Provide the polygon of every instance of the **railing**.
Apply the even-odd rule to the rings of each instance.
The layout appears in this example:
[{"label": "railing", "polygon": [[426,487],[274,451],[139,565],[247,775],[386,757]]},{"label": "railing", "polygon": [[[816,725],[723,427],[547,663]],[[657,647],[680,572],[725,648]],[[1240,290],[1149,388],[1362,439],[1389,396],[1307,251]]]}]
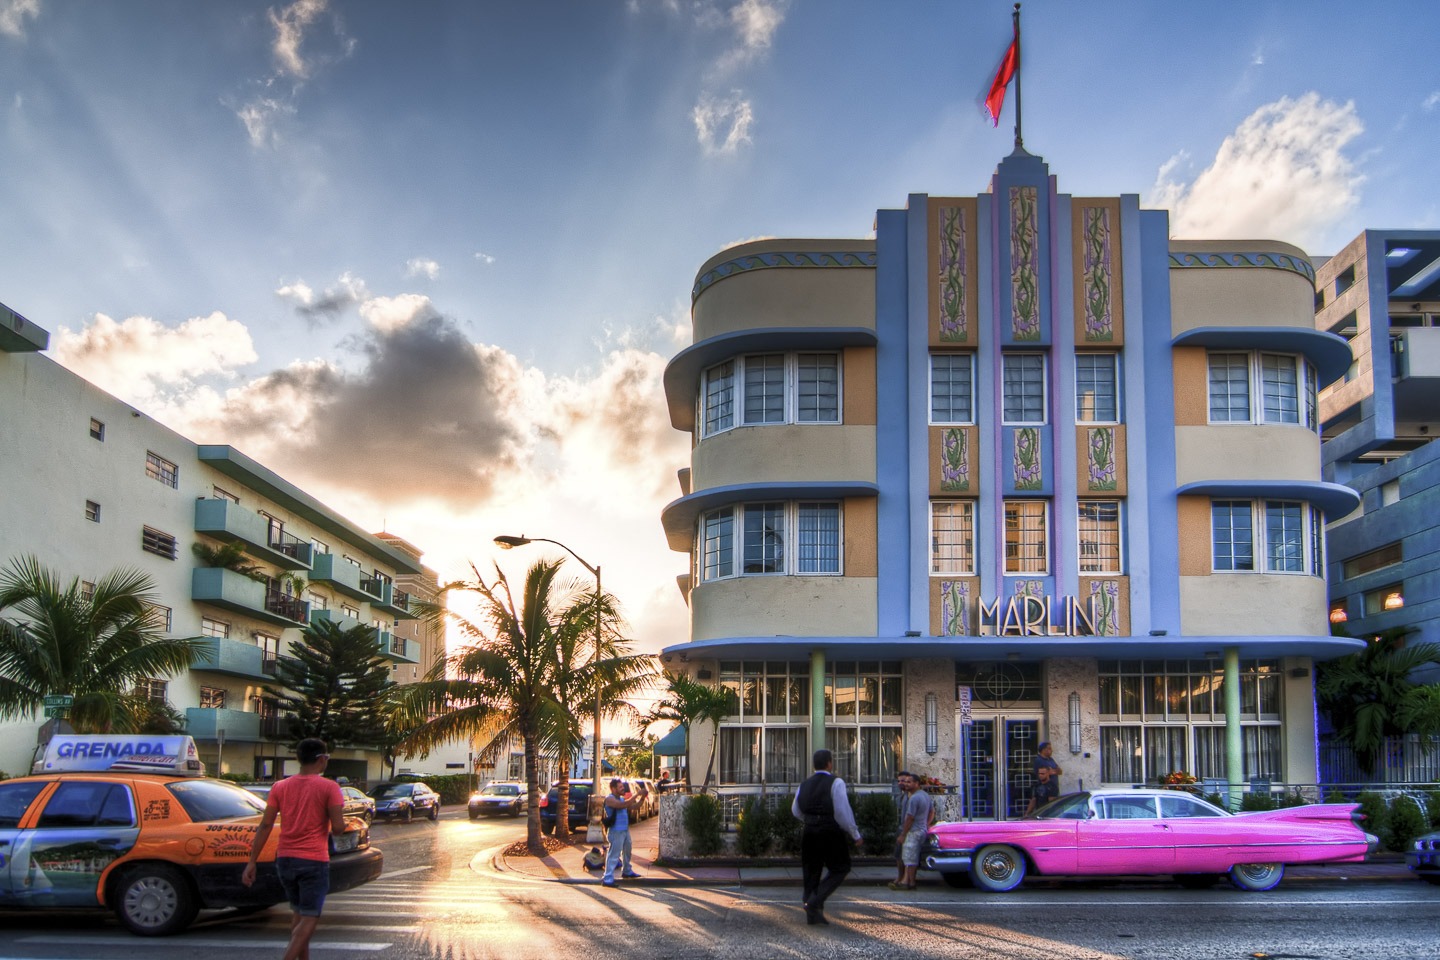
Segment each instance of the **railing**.
[{"label": "railing", "polygon": [[263,737],[273,739],[281,739],[289,736],[287,718],[279,715],[262,715],[260,719],[260,731]]},{"label": "railing", "polygon": [[300,623],[307,622],[309,603],[296,597],[283,595],[277,592],[267,592],[265,600],[265,609],[272,613]]},{"label": "railing", "polygon": [[405,609],[408,611],[410,603],[410,596],[408,592],[400,591],[393,591],[391,606],[398,608]]},{"label": "railing", "polygon": [[278,656],[267,654],[262,657],[261,669],[262,673],[268,676],[276,676],[278,673]]},{"label": "railing", "polygon": [[365,577],[361,577],[359,581],[359,586],[360,590],[377,598],[383,597],[383,582],[380,578]]},{"label": "railing", "polygon": [[396,636],[392,638],[389,644],[389,652],[396,655],[403,656],[407,656],[407,642],[405,638]]},{"label": "railing", "polygon": [[1376,783],[1393,785],[1428,784],[1440,781],[1440,749],[1415,735],[1401,737],[1389,737],[1385,739],[1376,767],[1373,771],[1362,768],[1348,744],[1337,740],[1322,740],[1318,746],[1319,773],[1322,784]]},{"label": "railing", "polygon": [[303,563],[309,564],[311,546],[309,542],[282,531],[271,534],[269,542],[270,548]]}]

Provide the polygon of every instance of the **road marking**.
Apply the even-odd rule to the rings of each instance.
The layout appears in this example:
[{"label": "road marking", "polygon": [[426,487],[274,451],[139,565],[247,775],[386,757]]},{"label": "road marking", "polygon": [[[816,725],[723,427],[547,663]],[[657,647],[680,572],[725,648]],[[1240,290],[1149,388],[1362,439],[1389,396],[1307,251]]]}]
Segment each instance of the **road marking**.
[{"label": "road marking", "polygon": [[[1244,896],[1206,901],[1190,899],[1181,900],[1177,891],[1177,898],[1146,900],[1100,900],[1095,898],[1051,899],[1007,897],[1003,899],[960,898],[939,900],[895,899],[864,899],[830,900],[826,906],[912,905],[941,907],[945,906],[962,907],[982,904],[986,909],[1002,906],[1024,907],[1085,906],[1172,906],[1182,902],[1186,907],[1221,906],[1228,908],[1235,906],[1269,907],[1284,906],[1347,906],[1434,905],[1437,901],[1433,899],[1334,900],[1330,899],[1287,900]],[[755,898],[736,896],[739,901],[759,905],[779,905],[802,906],[795,898],[781,899]]]},{"label": "road marking", "polygon": [[382,875],[382,879],[387,879],[405,876],[433,869],[433,865],[423,865],[425,866],[414,867],[396,871],[384,871]]},{"label": "road marking", "polygon": [[[288,944],[288,940],[217,939],[191,938],[181,935],[162,941],[149,941],[145,947],[171,946],[188,948],[197,947],[209,947],[239,949],[274,949],[283,951]],[[132,937],[30,936],[11,941],[17,943],[86,946],[123,946],[135,948],[141,945]],[[375,952],[390,948],[393,944],[389,942],[344,942],[320,941],[311,943],[310,950],[346,950],[366,952]]]}]

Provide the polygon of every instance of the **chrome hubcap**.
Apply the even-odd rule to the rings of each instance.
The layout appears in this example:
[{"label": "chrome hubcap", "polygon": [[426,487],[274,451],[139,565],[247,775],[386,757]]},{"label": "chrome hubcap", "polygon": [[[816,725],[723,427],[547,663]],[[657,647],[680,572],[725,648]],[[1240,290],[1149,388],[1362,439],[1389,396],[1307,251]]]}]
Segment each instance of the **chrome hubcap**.
[{"label": "chrome hubcap", "polygon": [[157,877],[147,877],[133,884],[127,889],[124,900],[127,915],[137,923],[146,926],[156,926],[167,922],[174,914],[178,906],[178,894],[169,882]]}]

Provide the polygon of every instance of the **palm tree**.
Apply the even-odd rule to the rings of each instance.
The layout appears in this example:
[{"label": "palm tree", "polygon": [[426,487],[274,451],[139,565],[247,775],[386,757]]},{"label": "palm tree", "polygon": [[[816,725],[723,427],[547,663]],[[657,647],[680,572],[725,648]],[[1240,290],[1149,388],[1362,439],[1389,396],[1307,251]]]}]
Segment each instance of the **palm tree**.
[{"label": "palm tree", "polygon": [[198,648],[198,641],[163,637],[165,626],[152,579],[139,571],[122,569],[108,573],[87,590],[78,578],[64,583],[33,556],[14,559],[0,575],[0,611],[11,611],[19,617],[0,619],[0,719],[12,720],[33,716],[48,695],[72,695],[69,721],[78,732],[133,731],[145,721],[146,711],[131,692],[140,679],[172,676],[189,668]]},{"label": "palm tree", "polygon": [[662,720],[678,722],[688,729],[698,723],[709,723],[711,727],[711,749],[703,786],[708,786],[712,778],[718,743],[718,728],[721,721],[736,712],[733,696],[729,690],[718,686],[712,687],[692,679],[688,675],[666,672],[668,684],[665,697],[659,701],[645,719],[645,725]]},{"label": "palm tree", "polygon": [[1440,733],[1440,699],[1433,688],[1410,680],[1411,674],[1420,667],[1440,663],[1440,645],[1425,643],[1406,647],[1405,638],[1417,631],[1413,628],[1397,628],[1372,637],[1364,650],[1317,665],[1316,705],[1327,715],[1338,737],[1349,744],[1362,768],[1374,773],[1387,737],[1416,734],[1428,742]]},{"label": "palm tree", "polygon": [[[495,579],[490,583],[472,566],[474,579],[444,585],[441,596],[460,590],[478,595],[481,605],[480,624],[450,609],[450,605],[426,604],[421,610],[431,622],[452,622],[470,644],[434,666],[423,681],[398,688],[393,694],[401,722],[415,724],[414,732],[403,741],[401,748],[410,753],[427,752],[450,740],[486,734],[500,739],[516,732],[523,742],[525,774],[529,796],[539,797],[537,751],[543,732],[556,726],[562,713],[553,688],[554,667],[552,590],[560,562],[539,561],[529,569],[525,580],[521,603],[517,604],[506,575],[497,566]],[[538,804],[530,804],[527,820],[527,847],[533,855],[544,855]]]}]

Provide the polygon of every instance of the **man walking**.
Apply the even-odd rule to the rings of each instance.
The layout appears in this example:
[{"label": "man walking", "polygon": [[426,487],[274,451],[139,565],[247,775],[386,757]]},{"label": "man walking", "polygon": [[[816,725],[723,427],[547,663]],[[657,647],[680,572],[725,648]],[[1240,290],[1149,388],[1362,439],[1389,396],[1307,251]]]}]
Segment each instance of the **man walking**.
[{"label": "man walking", "polygon": [[851,868],[850,844],[859,842],[861,838],[848,800],[844,781],[832,774],[833,756],[830,750],[820,749],[813,754],[812,763],[815,773],[799,786],[792,804],[792,815],[804,823],[801,846],[803,893],[807,925],[828,924],[823,912],[824,902],[839,886]]},{"label": "man walking", "polygon": [[899,786],[903,793],[900,831],[897,840],[897,880],[888,885],[893,890],[915,890],[920,854],[930,824],[933,802],[929,794],[919,788],[919,776],[904,770],[897,776]]},{"label": "man walking", "polygon": [[310,942],[318,922],[329,887],[329,835],[344,833],[343,798],[339,784],[322,776],[329,759],[323,740],[308,738],[300,741],[295,750],[300,774],[277,782],[269,793],[262,820],[254,838],[248,862],[240,878],[246,888],[254,884],[259,857],[279,816],[281,823],[275,863],[280,880],[292,910],[291,937],[283,960],[308,960]]},{"label": "man walking", "polygon": [[642,784],[640,794],[628,797],[628,785],[618,777],[610,781],[610,794],[604,799],[605,821],[608,830],[609,842],[602,884],[607,887],[613,887],[616,883],[614,875],[615,867],[623,862],[621,877],[625,879],[639,878],[639,874],[633,871],[631,864],[632,844],[629,828],[630,817],[649,794]]}]

